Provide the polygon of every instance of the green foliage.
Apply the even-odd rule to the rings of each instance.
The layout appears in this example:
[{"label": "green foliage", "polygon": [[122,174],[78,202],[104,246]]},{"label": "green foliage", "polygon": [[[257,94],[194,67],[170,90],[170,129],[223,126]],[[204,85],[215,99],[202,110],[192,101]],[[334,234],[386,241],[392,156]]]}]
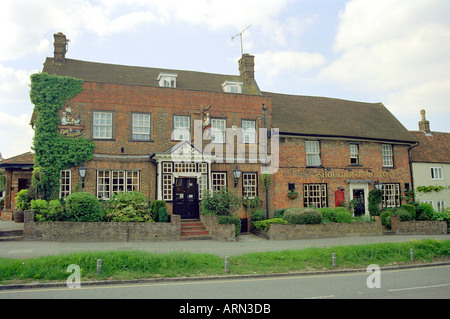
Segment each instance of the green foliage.
[{"label": "green foliage", "polygon": [[402,210],[405,210],[409,212],[412,218],[411,220],[414,220],[416,217],[416,209],[414,205],[412,204],[402,204],[401,207]]},{"label": "green foliage", "polygon": [[328,223],[336,222],[336,218],[335,211],[333,208],[327,207],[323,207],[325,208],[321,208],[317,209],[322,213],[323,218],[323,222]]},{"label": "green foliage", "polygon": [[31,200],[31,208],[35,213],[35,221],[41,222],[50,221],[62,221],[64,218],[64,208],[60,201],[55,199],[48,202],[41,199]]},{"label": "green foliage", "polygon": [[241,198],[227,189],[223,187],[219,192],[215,193],[206,192],[204,197],[201,202],[201,211],[203,215],[208,215],[229,216],[233,214],[242,204]]},{"label": "green foliage", "polygon": [[425,203],[420,203],[416,208],[416,219],[419,220],[433,220],[434,214],[435,213],[433,208],[431,204]]},{"label": "green foliage", "polygon": [[23,189],[17,193],[17,195],[15,199],[16,208],[21,211],[30,209],[31,206],[30,205],[31,199],[29,195],[29,191],[25,189]]},{"label": "green foliage", "polygon": [[152,215],[153,220],[156,222],[160,221],[159,220],[159,212],[161,208],[167,208],[167,205],[165,201],[161,200],[155,200],[150,203],[150,211]]},{"label": "green foliage", "polygon": [[3,172],[1,170],[0,172],[0,192],[4,191],[5,189],[6,177],[5,177]]},{"label": "green foliage", "polygon": [[391,227],[391,217],[394,213],[394,211],[392,210],[382,210],[380,214],[382,225],[385,225],[389,230]]},{"label": "green foliage", "polygon": [[334,214],[336,222],[341,223],[351,223],[353,220],[352,214],[342,207],[337,207]]},{"label": "green foliage", "polygon": [[286,209],[276,209],[278,210],[274,210],[274,217],[277,218],[283,218],[283,217],[285,210]]},{"label": "green foliage", "polygon": [[[57,126],[60,120],[58,115],[58,111],[63,108],[66,101],[71,99],[77,95],[82,91],[83,81],[79,79],[50,75],[46,73],[40,73],[31,75],[31,84],[30,99],[35,106],[34,110],[36,117],[34,124],[35,133],[33,141],[35,167],[40,169],[33,176],[34,180],[32,183],[34,191],[32,195],[39,194],[34,198],[53,199],[57,198],[59,190],[60,175],[60,171],[72,167],[78,166],[92,158],[94,147],[93,141],[83,138],[65,138],[58,133]],[[35,176],[38,172],[40,176]]]},{"label": "green foliage", "polygon": [[414,218],[411,213],[412,212],[402,209],[397,209],[394,214],[399,216],[400,217],[400,221],[410,221],[414,220]]},{"label": "green foliage", "polygon": [[168,222],[168,216],[167,207],[160,207],[159,209],[159,213],[158,222]]},{"label": "green foliage", "polygon": [[270,219],[252,222],[252,227],[258,230],[268,231],[270,228],[271,224],[285,224],[289,223],[285,220],[281,218],[274,218]]},{"label": "green foliage", "polygon": [[417,190],[417,192],[429,193],[430,192],[439,192],[446,188],[443,186],[439,186],[431,185],[429,186],[418,186],[416,190]]},{"label": "green foliage", "polygon": [[369,212],[371,216],[379,216],[380,214],[380,206],[379,206],[382,200],[382,192],[375,189],[370,191],[369,190],[368,201],[368,206]]},{"label": "green foliage", "polygon": [[105,213],[104,220],[112,222],[152,222],[152,215],[149,206],[148,200],[141,192],[137,191],[130,192],[114,194],[111,198],[105,205]]},{"label": "green foliage", "polygon": [[289,208],[285,210],[284,217],[285,220],[292,224],[320,224],[322,221],[322,214],[319,210],[311,208]]},{"label": "green foliage", "polygon": [[218,223],[221,224],[234,224],[235,226],[235,235],[238,236],[240,235],[241,223],[240,219],[235,216],[225,215],[219,215],[218,219]]},{"label": "green foliage", "polygon": [[83,222],[97,222],[102,221],[103,217],[103,210],[98,200],[93,194],[85,192],[77,192],[69,195],[66,200],[66,221]]},{"label": "green foliage", "polygon": [[265,219],[265,212],[261,210],[255,210],[251,215],[251,220],[252,222],[261,221]]}]

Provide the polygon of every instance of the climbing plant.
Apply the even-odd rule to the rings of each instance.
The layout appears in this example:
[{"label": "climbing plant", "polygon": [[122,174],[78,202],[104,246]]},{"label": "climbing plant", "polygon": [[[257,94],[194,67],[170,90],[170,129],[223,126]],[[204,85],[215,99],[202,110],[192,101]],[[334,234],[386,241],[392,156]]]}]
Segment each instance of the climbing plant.
[{"label": "climbing plant", "polygon": [[37,198],[42,198],[48,200],[53,199],[58,197],[60,181],[60,171],[72,167],[77,166],[91,159],[93,155],[94,145],[92,141],[85,138],[66,138],[60,135],[57,128],[59,121],[58,111],[63,108],[66,102],[82,92],[83,84],[83,80],[67,77],[56,76],[45,73],[40,73],[31,75],[31,86],[30,97],[31,101],[34,105],[34,110],[36,117],[34,124],[35,133],[32,148],[35,152],[34,159],[34,172],[32,182],[32,187]]}]

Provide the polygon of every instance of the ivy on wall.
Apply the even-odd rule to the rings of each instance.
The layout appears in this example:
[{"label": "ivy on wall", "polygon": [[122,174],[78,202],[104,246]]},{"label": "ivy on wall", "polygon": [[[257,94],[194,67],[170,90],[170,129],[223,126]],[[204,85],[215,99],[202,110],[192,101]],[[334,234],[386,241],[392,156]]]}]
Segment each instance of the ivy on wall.
[{"label": "ivy on wall", "polygon": [[437,186],[431,185],[429,186],[418,186],[417,189],[418,192],[428,193],[433,191],[438,192],[439,192],[445,189],[446,188],[450,188],[450,186],[444,187],[446,186]]},{"label": "ivy on wall", "polygon": [[72,167],[78,166],[93,158],[94,145],[93,141],[83,138],[66,138],[60,135],[57,127],[60,121],[58,111],[63,108],[66,102],[82,92],[83,86],[83,80],[67,77],[56,76],[45,73],[39,73],[31,75],[31,87],[30,96],[31,102],[35,105],[34,110],[36,117],[34,124],[35,132],[32,149],[35,151],[34,168],[32,183],[36,196],[48,200],[58,198],[60,181],[60,171]]}]

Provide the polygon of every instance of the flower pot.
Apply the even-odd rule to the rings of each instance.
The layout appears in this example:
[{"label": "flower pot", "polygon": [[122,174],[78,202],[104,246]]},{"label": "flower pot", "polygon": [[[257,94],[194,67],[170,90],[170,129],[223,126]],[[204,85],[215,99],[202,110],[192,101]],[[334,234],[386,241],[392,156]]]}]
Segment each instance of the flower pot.
[{"label": "flower pot", "polygon": [[288,197],[292,200],[297,198],[298,197],[298,193],[288,193]]}]

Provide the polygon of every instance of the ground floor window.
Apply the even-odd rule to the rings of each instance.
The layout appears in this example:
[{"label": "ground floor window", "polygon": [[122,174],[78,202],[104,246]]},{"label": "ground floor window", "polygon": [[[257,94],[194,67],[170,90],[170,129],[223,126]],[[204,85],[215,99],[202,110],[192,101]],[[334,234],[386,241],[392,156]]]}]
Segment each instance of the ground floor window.
[{"label": "ground floor window", "polygon": [[109,199],[113,195],[122,192],[139,191],[139,171],[106,170],[97,170],[97,198]]},{"label": "ground floor window", "polygon": [[244,173],[242,174],[243,186],[243,197],[254,198],[257,196],[257,173]]},{"label": "ground floor window", "polygon": [[400,185],[398,184],[383,184],[382,191],[382,203],[383,207],[400,207],[401,202],[400,195]]},{"label": "ground floor window", "polygon": [[71,194],[71,170],[63,170],[62,172],[61,170],[60,189],[60,198],[64,199]]},{"label": "ground floor window", "polygon": [[226,172],[212,172],[212,191],[216,193],[220,191],[222,188],[226,188],[227,186],[227,176]]},{"label": "ground floor window", "polygon": [[304,199],[304,207],[316,207],[318,208],[327,207],[327,185],[325,184],[304,184],[304,190],[303,188],[304,194],[303,193]]}]

